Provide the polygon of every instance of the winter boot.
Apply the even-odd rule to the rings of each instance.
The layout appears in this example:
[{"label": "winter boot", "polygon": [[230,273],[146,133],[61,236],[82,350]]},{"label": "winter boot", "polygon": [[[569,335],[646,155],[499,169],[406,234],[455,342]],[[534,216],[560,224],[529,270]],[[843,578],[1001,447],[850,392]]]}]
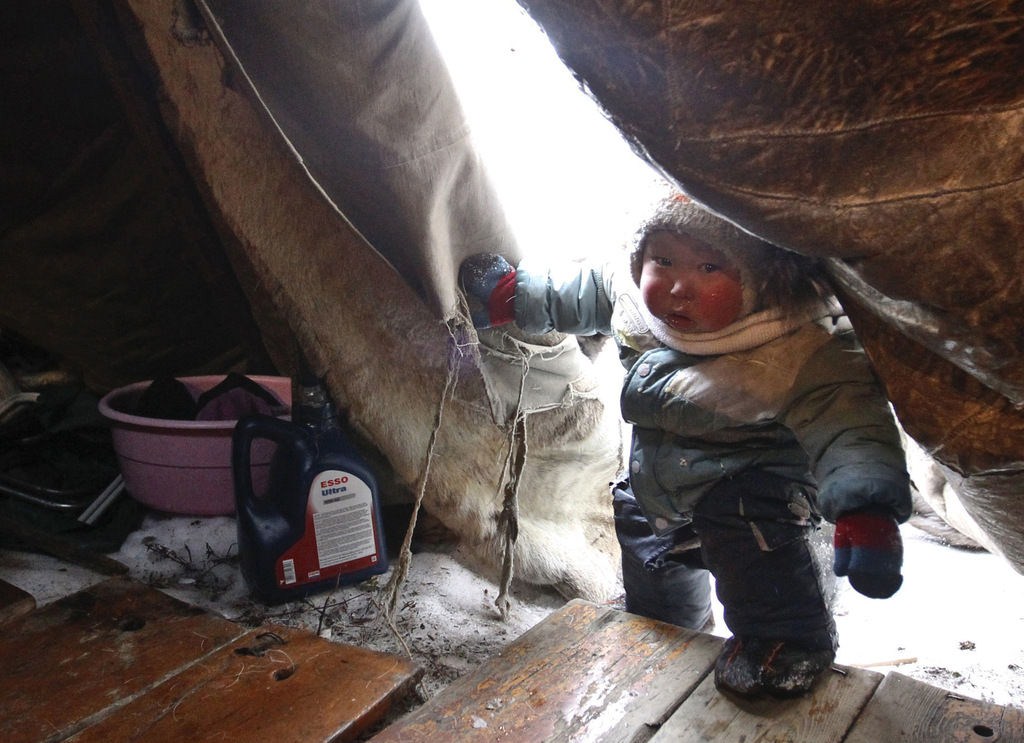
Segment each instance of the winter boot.
[{"label": "winter boot", "polygon": [[791,641],[769,640],[758,638],[739,638],[734,636],[727,640],[716,662],[715,671],[715,683],[717,688],[748,697],[763,694],[784,698],[799,696],[808,692],[822,673],[831,666],[835,656],[835,651],[806,649]]},{"label": "winter boot", "polygon": [[761,643],[755,639],[746,641],[734,636],[726,641],[716,661],[715,668],[715,684],[718,689],[731,691],[742,696],[757,696],[763,691],[761,667],[761,656],[764,649]]}]

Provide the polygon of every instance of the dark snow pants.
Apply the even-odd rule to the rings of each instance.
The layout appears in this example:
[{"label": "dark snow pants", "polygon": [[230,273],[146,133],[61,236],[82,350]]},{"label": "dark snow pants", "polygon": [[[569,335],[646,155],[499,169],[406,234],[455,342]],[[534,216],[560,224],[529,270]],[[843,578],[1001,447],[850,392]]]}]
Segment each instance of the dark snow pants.
[{"label": "dark snow pants", "polygon": [[819,518],[813,509],[813,491],[799,484],[764,472],[750,472],[722,480],[695,505],[692,523],[659,538],[653,534],[627,485],[617,486],[613,492],[617,533],[621,547],[627,611],[695,629],[700,628],[711,614],[708,570],[714,575],[717,595],[724,608],[725,623],[735,636],[794,641],[810,649],[836,648],[835,626],[819,581],[819,568],[807,541]]},{"label": "dark snow pants", "polygon": [[711,591],[709,573],[703,566],[697,536],[689,524],[664,536],[656,537],[626,484],[613,490],[616,533],[621,547],[626,611],[692,629],[701,629],[712,617]]}]

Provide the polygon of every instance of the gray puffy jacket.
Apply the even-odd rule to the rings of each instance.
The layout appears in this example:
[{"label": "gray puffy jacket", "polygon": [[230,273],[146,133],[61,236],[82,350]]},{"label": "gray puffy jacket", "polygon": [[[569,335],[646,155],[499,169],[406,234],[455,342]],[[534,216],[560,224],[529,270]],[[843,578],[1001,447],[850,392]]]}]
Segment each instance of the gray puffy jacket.
[{"label": "gray puffy jacket", "polygon": [[911,501],[904,454],[889,405],[844,316],[809,322],[767,343],[735,353],[707,356],[686,354],[662,345],[650,334],[637,309],[637,290],[631,279],[606,267],[596,269],[576,264],[536,269],[526,260],[518,268],[515,301],[517,325],[529,332],[604,333],[614,337],[627,372],[621,398],[622,415],[633,429],[629,469],[631,488],[656,533],[665,533],[689,521],[695,502],[722,478],[753,469],[771,472],[818,489],[818,507],[829,522],[849,511],[875,508],[891,513],[901,522],[910,517]]}]

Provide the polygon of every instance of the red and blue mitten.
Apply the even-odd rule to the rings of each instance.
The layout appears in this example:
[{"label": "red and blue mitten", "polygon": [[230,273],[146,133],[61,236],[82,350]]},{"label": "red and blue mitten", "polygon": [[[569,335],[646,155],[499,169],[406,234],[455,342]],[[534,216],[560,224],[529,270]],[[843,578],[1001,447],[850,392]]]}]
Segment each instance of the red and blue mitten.
[{"label": "red and blue mitten", "polygon": [[837,519],[834,539],[834,573],[838,576],[847,576],[852,587],[860,593],[871,598],[888,598],[898,590],[903,580],[901,573],[903,557],[903,545],[897,521],[890,515],[873,512],[852,512],[841,516]]},{"label": "red and blue mitten", "polygon": [[506,259],[496,253],[480,253],[466,258],[460,266],[459,280],[467,296],[472,321],[475,328],[482,329],[503,325],[515,321],[515,309],[516,269],[509,264]]}]

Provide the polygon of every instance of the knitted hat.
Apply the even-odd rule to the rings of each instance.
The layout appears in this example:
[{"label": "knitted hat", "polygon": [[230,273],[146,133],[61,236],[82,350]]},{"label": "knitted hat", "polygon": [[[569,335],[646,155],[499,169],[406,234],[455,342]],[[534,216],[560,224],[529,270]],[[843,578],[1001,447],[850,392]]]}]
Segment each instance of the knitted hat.
[{"label": "knitted hat", "polygon": [[742,316],[800,295],[821,293],[813,285],[812,260],[776,247],[744,231],[681,194],[676,193],[659,202],[653,213],[636,232],[629,258],[631,275],[635,283],[639,285],[645,245],[648,237],[654,232],[665,231],[689,236],[723,253],[739,271],[743,293]]}]

